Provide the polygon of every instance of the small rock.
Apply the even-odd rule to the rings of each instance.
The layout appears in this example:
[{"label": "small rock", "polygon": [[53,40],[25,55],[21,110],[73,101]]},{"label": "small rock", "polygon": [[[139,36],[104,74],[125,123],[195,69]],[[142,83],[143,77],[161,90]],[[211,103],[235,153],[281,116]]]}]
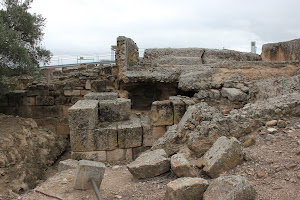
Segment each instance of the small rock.
[{"label": "small rock", "polygon": [[264,124],[268,127],[275,126],[277,125],[277,120],[273,120],[266,122],[266,124]]},{"label": "small rock", "polygon": [[264,173],[260,172],[258,174],[257,172],[257,177],[260,178],[264,177],[266,175]]},{"label": "small rock", "polygon": [[278,130],[277,129],[273,128],[269,128],[266,130],[270,133],[274,133]]},{"label": "small rock", "polygon": [[300,140],[299,140],[297,142],[300,146]]},{"label": "small rock", "polygon": [[254,145],[256,143],[255,136],[251,135],[243,144],[243,147],[248,147]]},{"label": "small rock", "polygon": [[117,170],[123,168],[121,166],[117,165],[116,165],[112,167],[112,170]]},{"label": "small rock", "polygon": [[294,163],[292,163],[287,165],[286,164],[286,168],[291,169],[296,167],[298,165]]},{"label": "small rock", "polygon": [[282,189],[282,186],[278,185],[276,185],[271,188],[274,190]]},{"label": "small rock", "polygon": [[122,199],[122,196],[120,195],[115,195],[116,198],[121,199]]},{"label": "small rock", "polygon": [[279,120],[277,124],[278,127],[281,128],[285,128],[287,125],[288,124],[284,121],[283,120]]},{"label": "small rock", "polygon": [[69,181],[65,178],[64,178],[61,183],[63,184],[67,184],[68,182]]},{"label": "small rock", "polygon": [[268,134],[267,134],[265,138],[265,139],[269,141],[274,139],[276,137],[274,135]]}]

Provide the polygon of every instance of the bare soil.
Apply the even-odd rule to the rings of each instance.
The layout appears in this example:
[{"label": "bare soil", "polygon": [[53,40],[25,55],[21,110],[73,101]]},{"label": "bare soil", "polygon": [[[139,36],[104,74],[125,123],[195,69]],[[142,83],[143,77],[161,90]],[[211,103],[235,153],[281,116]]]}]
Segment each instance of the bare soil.
[{"label": "bare soil", "polygon": [[[300,199],[300,118],[291,118],[286,128],[272,127],[278,130],[270,134],[266,127],[262,127],[256,132],[251,134],[255,136],[256,144],[244,149],[247,156],[247,161],[233,169],[222,174],[223,175],[235,174],[244,176],[253,184],[257,191],[257,200],[293,200]],[[125,165],[118,165],[116,166],[109,166],[106,171],[100,189],[103,199],[107,200],[120,199],[131,199],[135,200],[150,199],[164,199],[165,190],[166,184],[177,178],[170,172],[158,177],[140,180],[134,179],[127,169]],[[10,199],[36,200],[71,199],[78,199],[83,200],[96,198],[93,190],[80,191],[72,189],[72,181],[76,170],[67,170],[56,174],[40,185],[23,196],[19,196],[15,194],[11,194]]]}]

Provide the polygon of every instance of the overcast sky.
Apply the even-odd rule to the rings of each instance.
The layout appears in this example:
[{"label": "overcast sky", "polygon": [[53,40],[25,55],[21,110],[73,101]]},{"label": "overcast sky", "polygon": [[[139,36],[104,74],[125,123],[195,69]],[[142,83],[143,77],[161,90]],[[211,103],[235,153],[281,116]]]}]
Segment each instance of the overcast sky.
[{"label": "overcast sky", "polygon": [[220,49],[224,48],[242,51],[250,51],[250,42],[255,40],[260,54],[262,44],[283,41],[300,38],[300,0],[294,0],[172,0],[34,0],[31,11],[40,14],[47,19],[43,44],[56,55],[73,55],[110,52],[110,46],[116,44],[117,37],[122,35],[133,39],[141,50],[145,48],[190,47],[215,48]]}]

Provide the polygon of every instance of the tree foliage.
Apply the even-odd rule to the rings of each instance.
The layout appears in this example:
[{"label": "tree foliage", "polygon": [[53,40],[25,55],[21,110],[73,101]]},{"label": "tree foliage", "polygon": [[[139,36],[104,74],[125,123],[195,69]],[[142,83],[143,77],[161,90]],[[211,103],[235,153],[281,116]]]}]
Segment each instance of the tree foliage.
[{"label": "tree foliage", "polygon": [[1,0],[0,21],[0,79],[4,75],[8,76],[22,74],[29,74],[39,68],[39,63],[42,62],[46,63],[50,61],[51,52],[41,47],[41,42],[43,38],[43,30],[45,26],[45,18],[38,14],[33,13],[33,14],[28,11],[33,0]]}]

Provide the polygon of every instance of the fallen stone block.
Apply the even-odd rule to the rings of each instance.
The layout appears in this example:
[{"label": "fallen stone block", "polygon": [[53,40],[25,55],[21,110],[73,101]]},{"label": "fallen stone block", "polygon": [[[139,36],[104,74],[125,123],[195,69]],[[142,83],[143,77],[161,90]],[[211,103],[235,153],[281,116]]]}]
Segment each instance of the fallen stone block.
[{"label": "fallen stone block", "polygon": [[213,180],[205,192],[203,196],[203,200],[254,200],[256,196],[256,191],[254,187],[249,183],[245,177],[234,175],[230,175],[232,176],[222,176],[218,178]]},{"label": "fallen stone block", "polygon": [[58,172],[60,172],[66,170],[72,169],[76,169],[79,162],[77,161],[79,160],[68,159],[66,160],[60,161],[58,167]]},{"label": "fallen stone block", "polygon": [[198,172],[197,171],[184,156],[183,154],[176,154],[171,157],[171,167],[172,171],[176,174],[177,177],[196,177],[198,176]]},{"label": "fallen stone block", "polygon": [[105,164],[99,162],[84,160],[80,160],[76,170],[76,172],[74,180],[74,186],[73,184],[74,189],[85,190],[93,188],[91,182],[91,178],[93,178],[98,188],[99,188],[103,178],[105,170]]},{"label": "fallen stone block", "polygon": [[179,137],[179,135],[177,131],[177,125],[174,125],[170,127],[169,128],[163,137],[159,138],[158,140],[153,143],[152,150],[162,149],[170,156],[179,151],[181,144],[178,144],[177,141]]},{"label": "fallen stone block", "polygon": [[98,106],[99,102],[96,100],[81,100],[76,103],[68,110],[69,116],[69,122],[70,130],[87,129],[91,130],[95,128],[95,127],[98,122]]},{"label": "fallen stone block", "polygon": [[107,158],[106,151],[90,151],[86,152],[71,152],[71,158],[75,160],[88,160],[100,162],[106,162],[107,160]]},{"label": "fallen stone block", "polygon": [[130,99],[118,98],[114,100],[103,100],[99,102],[99,109],[100,113],[99,116],[101,122],[106,122],[121,121],[128,120],[129,118],[130,111],[131,107],[131,101]]},{"label": "fallen stone block", "polygon": [[173,117],[174,119],[173,112],[173,111],[171,103],[169,100],[164,100],[166,101],[156,101],[152,103],[150,115],[151,121],[153,126],[174,125],[173,124],[174,122]]},{"label": "fallen stone block", "polygon": [[139,156],[136,160],[131,163],[127,165],[127,167],[129,171],[134,177],[139,179],[144,178],[149,178],[157,176],[169,171],[170,169],[170,161],[166,153],[163,149],[158,149],[158,150],[147,152],[149,153],[144,153]]},{"label": "fallen stone block", "polygon": [[118,144],[119,148],[124,148],[122,149],[135,147],[142,146],[143,129],[139,118],[135,118],[128,121],[118,123]]},{"label": "fallen stone block", "polygon": [[114,100],[118,98],[118,93],[114,92],[102,92],[96,93],[98,92],[94,92],[90,93],[84,96],[84,99],[87,100]]},{"label": "fallen stone block", "polygon": [[194,178],[186,177],[184,178],[180,178],[173,181],[167,184],[167,187],[165,197],[166,200],[196,200],[201,199],[209,184],[207,180],[200,178]]},{"label": "fallen stone block", "polygon": [[243,159],[243,155],[242,148],[240,143],[237,139],[233,137],[229,139],[224,136],[221,136],[213,145],[204,155],[201,159],[204,166],[203,171],[205,171],[210,177],[214,178],[218,177],[221,173],[225,171],[233,168],[242,163]]},{"label": "fallen stone block", "polygon": [[247,99],[247,94],[243,92],[239,89],[233,88],[222,88],[221,93],[221,94],[223,97],[227,97],[230,101],[240,101],[240,102],[248,100]]}]

